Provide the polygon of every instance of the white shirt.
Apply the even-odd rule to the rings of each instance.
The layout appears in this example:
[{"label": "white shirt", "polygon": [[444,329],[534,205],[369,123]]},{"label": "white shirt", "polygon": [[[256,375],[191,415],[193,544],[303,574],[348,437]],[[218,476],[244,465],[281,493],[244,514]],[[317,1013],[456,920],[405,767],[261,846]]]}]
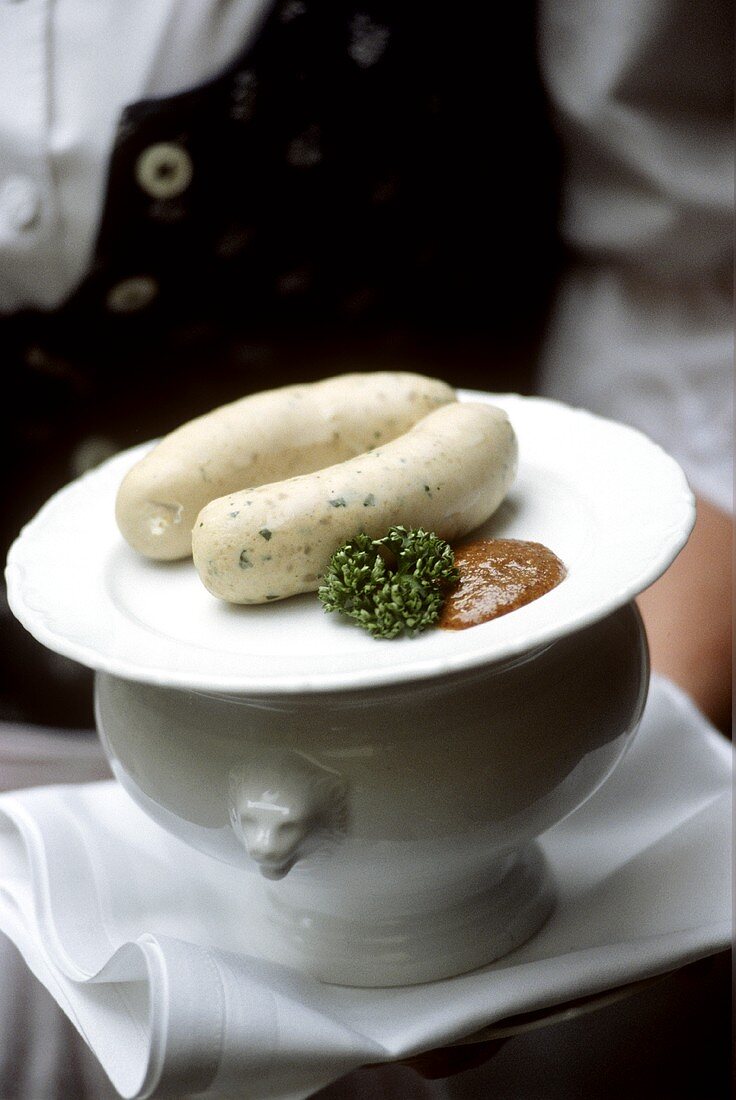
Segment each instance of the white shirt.
[{"label": "white shirt", "polygon": [[728,6],[711,0],[696,7],[651,0],[542,0],[540,57],[567,154],[562,231],[572,259],[562,280],[543,355],[541,390],[553,396],[629,423],[646,432],[681,462],[694,489],[728,511],[733,508],[732,261],[733,160],[731,104],[731,27]]},{"label": "white shirt", "polygon": [[[731,504],[731,443],[732,439],[730,245],[733,186],[730,121],[719,100],[730,101],[729,25],[715,0],[699,6],[697,19],[671,0],[545,0],[540,5],[540,61],[567,152],[566,189],[562,229],[573,259],[563,278],[543,356],[542,389],[548,394],[640,426],[681,461],[695,489],[727,509]],[[204,80],[225,66],[255,34],[274,0],[0,0],[0,313],[32,305],[50,309],[62,302],[83,278],[91,259],[104,196],[107,164],[120,110],[137,99],[169,95]]]},{"label": "white shirt", "polygon": [[167,96],[205,80],[227,65],[254,37],[273,0],[0,0],[0,313],[31,306],[51,309],[63,301],[83,278],[91,261],[104,198],[108,163],[120,111],[139,99]]}]

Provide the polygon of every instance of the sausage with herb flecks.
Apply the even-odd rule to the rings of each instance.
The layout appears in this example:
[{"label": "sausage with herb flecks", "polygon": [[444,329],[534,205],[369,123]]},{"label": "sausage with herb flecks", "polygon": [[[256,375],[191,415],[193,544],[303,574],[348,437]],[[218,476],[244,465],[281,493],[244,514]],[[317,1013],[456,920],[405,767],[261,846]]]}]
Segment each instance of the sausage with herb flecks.
[{"label": "sausage with herb flecks", "polygon": [[213,595],[232,603],[262,603],[317,589],[334,550],[361,531],[380,538],[392,524],[425,528],[450,541],[474,529],[495,511],[513,482],[517,466],[517,439],[505,412],[491,404],[452,403],[434,411],[392,442],[339,464],[308,474],[231,494],[209,503],[198,516],[192,535],[194,562],[205,585]]}]

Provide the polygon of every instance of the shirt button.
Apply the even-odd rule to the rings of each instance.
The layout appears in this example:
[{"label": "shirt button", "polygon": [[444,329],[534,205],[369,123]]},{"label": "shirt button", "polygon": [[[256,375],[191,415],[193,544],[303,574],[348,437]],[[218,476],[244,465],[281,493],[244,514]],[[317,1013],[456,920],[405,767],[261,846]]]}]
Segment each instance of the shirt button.
[{"label": "shirt button", "polygon": [[113,286],[108,292],[106,299],[107,308],[113,313],[131,313],[143,309],[151,303],[158,293],[158,283],[152,276],[135,276],[121,281]]},{"label": "shirt button", "polygon": [[14,230],[20,232],[32,228],[40,213],[41,207],[41,198],[38,187],[30,180],[20,177],[13,177],[6,180],[0,189],[0,210],[7,224]]},{"label": "shirt button", "polygon": [[179,196],[190,184],[193,173],[193,166],[190,156],[182,146],[174,143],[157,143],[144,150],[137,159],[135,167],[135,178],[141,188],[149,195],[158,199],[167,199]]}]

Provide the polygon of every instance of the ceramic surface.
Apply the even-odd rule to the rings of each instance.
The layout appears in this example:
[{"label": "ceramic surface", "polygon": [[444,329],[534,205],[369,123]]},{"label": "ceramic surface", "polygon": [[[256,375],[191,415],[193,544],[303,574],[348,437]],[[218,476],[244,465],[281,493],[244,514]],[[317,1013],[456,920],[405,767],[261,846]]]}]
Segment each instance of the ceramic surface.
[{"label": "ceramic surface", "polygon": [[10,552],[8,571],[9,600],[16,615],[43,644],[94,668],[139,681],[184,688],[270,694],[366,688],[456,672],[519,655],[599,619],[632,599],[667,567],[686,540],[694,519],[694,502],[679,466],[639,432],[548,400],[468,393],[464,397],[493,401],[507,410],[520,441],[519,477],[504,505],[477,534],[542,541],[562,559],[570,570],[564,583],[541,599],[491,623],[460,632],[430,631],[415,639],[376,642],[355,626],[323,612],[314,594],[260,607],[235,607],[216,600],[203,587],[191,562],[163,563],[143,560],[123,542],[114,521],[114,497],[124,473],[145,448],[120,455],[57,494],[24,531]]},{"label": "ceramic surface", "polygon": [[580,805],[605,779],[621,756],[641,716],[648,679],[646,648],[639,615],[631,605],[525,658],[450,677],[373,690],[268,697],[191,692],[140,684],[102,673],[97,678],[98,726],[118,779],[148,814],[189,844],[233,865],[233,890],[241,889],[243,872],[259,870],[268,883],[266,912],[279,957],[328,981],[361,985],[390,985],[435,979],[475,967],[507,952],[535,932],[550,910],[554,893],[534,838]]}]

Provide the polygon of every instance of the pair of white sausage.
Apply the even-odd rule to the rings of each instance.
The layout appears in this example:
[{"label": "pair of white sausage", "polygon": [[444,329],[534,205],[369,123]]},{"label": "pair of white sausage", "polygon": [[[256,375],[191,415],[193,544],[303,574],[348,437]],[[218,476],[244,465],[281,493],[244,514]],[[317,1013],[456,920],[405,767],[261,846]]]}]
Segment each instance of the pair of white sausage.
[{"label": "pair of white sausage", "polygon": [[133,547],[154,558],[178,558],[191,552],[204,585],[216,596],[232,603],[264,603],[317,588],[335,550],[360,531],[381,538],[392,524],[426,528],[451,541],[478,526],[498,507],[516,476],[517,440],[505,413],[490,404],[458,403],[450,386],[413,374],[386,373],[342,376],[309,386],[287,387],[246,398],[192,421],[167,437],[126,476],[118,495],[116,512],[120,529]]}]

